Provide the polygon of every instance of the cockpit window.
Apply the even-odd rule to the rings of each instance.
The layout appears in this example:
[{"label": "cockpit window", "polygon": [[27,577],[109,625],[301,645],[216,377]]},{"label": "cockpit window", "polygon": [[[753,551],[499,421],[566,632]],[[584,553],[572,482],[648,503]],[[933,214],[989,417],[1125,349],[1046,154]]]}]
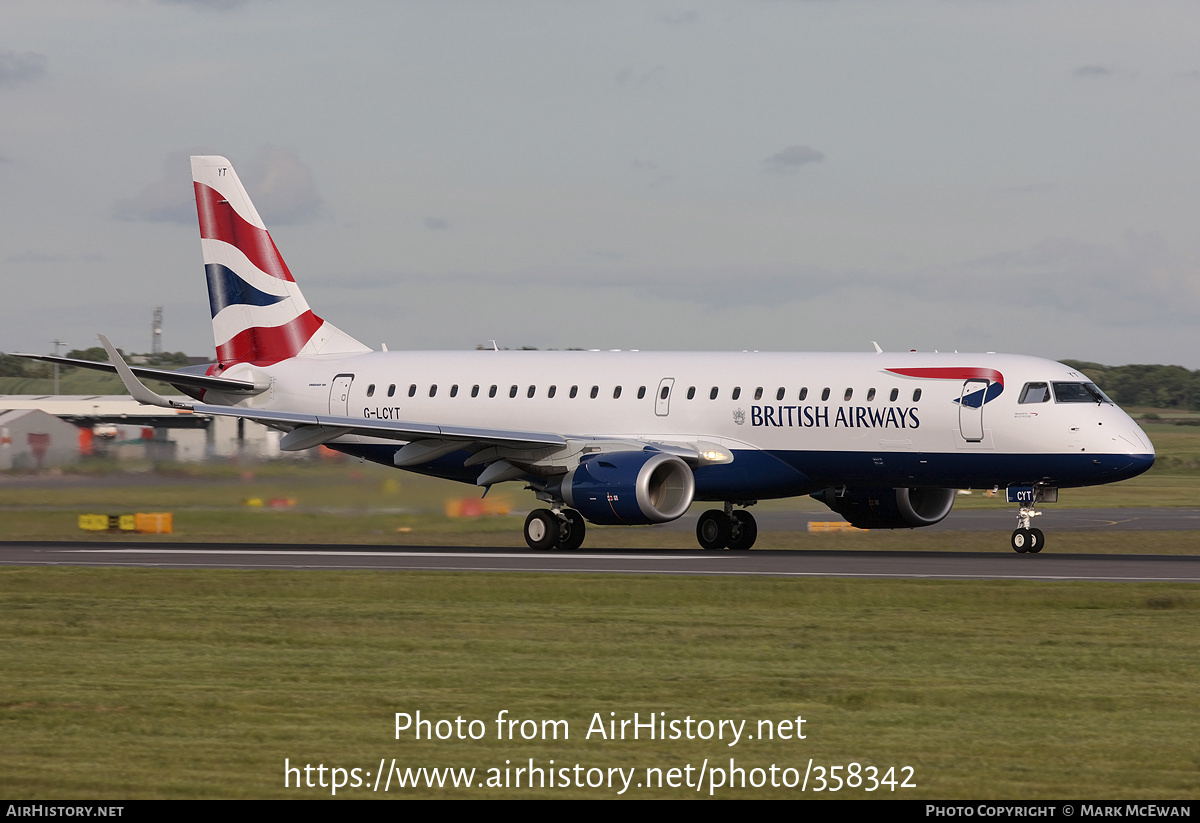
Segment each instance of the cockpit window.
[{"label": "cockpit window", "polygon": [[1056,403],[1113,403],[1094,383],[1069,382],[1053,382],[1052,386]]},{"label": "cockpit window", "polygon": [[1025,384],[1019,398],[1019,404],[1043,403],[1049,401],[1050,397],[1048,384],[1044,382],[1031,382]]}]

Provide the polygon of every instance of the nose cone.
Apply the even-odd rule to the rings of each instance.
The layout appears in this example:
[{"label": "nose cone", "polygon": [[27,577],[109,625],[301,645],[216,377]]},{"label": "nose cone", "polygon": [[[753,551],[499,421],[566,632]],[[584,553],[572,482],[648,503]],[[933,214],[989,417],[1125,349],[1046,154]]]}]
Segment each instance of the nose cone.
[{"label": "nose cone", "polygon": [[1112,438],[1112,447],[1110,455],[1104,458],[1106,474],[1109,480],[1121,480],[1138,476],[1151,468],[1155,460],[1155,452],[1152,442],[1142,429],[1130,418],[1126,417],[1126,424],[1120,434]]}]

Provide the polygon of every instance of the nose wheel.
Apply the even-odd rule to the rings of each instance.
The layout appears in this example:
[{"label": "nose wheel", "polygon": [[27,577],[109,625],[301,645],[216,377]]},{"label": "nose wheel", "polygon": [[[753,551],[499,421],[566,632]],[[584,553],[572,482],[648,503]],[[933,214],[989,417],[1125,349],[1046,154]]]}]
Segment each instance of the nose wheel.
[{"label": "nose wheel", "polygon": [[1038,553],[1042,550],[1045,540],[1043,532],[1039,529],[1031,527],[1032,518],[1043,514],[1030,506],[1022,505],[1018,514],[1019,527],[1011,534],[1011,546],[1017,553]]},{"label": "nose wheel", "polygon": [[1012,548],[1019,553],[1038,553],[1042,550],[1045,538],[1043,533],[1040,529],[1032,528],[1018,528],[1012,533],[1011,540]]}]

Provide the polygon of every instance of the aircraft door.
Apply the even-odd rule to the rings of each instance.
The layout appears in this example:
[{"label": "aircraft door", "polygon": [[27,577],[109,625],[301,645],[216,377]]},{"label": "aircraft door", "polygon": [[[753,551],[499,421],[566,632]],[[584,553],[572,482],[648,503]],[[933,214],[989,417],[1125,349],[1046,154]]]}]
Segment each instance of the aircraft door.
[{"label": "aircraft door", "polygon": [[354,378],[353,374],[342,374],[335,377],[331,387],[329,398],[329,414],[339,416],[349,416],[348,404],[350,387]]},{"label": "aircraft door", "polygon": [[674,378],[663,378],[660,382],[655,400],[655,412],[657,416],[667,416],[669,412],[669,408],[670,396],[673,389]]},{"label": "aircraft door", "polygon": [[961,437],[968,442],[981,442],[984,436],[983,421],[983,408],[989,381],[981,379],[969,379],[964,382],[959,401],[959,428]]}]

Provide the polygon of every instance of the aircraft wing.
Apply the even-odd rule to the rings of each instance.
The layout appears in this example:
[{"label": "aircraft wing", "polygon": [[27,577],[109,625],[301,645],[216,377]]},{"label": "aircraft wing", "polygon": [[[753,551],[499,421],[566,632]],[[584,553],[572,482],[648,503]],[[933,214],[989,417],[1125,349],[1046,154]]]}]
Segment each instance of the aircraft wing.
[{"label": "aircraft wing", "polygon": [[[176,371],[133,366],[129,366],[130,371],[141,379],[161,381],[180,388],[211,389],[233,394],[256,394],[266,390],[269,385],[240,380]],[[25,353],[12,353],[11,356],[109,372],[120,372],[113,362],[108,363],[56,356]]]},{"label": "aircraft wing", "polygon": [[391,420],[375,420],[328,415],[318,415],[278,411],[249,409],[233,406],[220,406],[197,403],[190,406],[195,413],[242,418],[277,428],[287,428],[291,430],[281,445],[285,450],[311,447],[349,434],[407,441],[431,439],[488,445],[500,445],[522,447],[564,446],[567,440],[556,434],[470,427],[446,426]]}]

